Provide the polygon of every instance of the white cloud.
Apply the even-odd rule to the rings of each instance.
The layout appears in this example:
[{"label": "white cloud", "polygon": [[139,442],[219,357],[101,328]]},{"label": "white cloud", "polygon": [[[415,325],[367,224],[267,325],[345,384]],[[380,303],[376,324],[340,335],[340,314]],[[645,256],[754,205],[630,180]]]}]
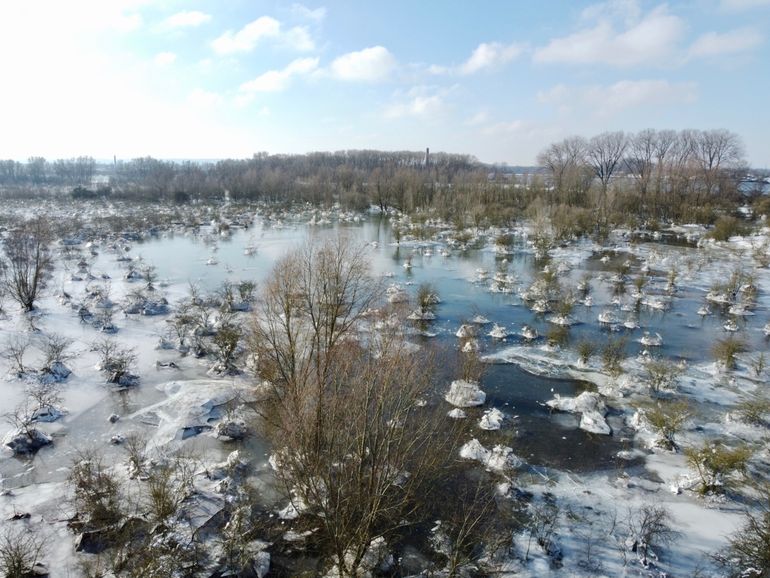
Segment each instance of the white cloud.
[{"label": "white cloud", "polygon": [[176,53],[170,52],[160,52],[155,56],[153,60],[156,65],[164,67],[165,66],[169,66],[175,62],[177,57]]},{"label": "white cloud", "polygon": [[392,119],[409,117],[416,118],[424,118],[436,116],[447,109],[446,96],[457,88],[456,84],[450,87],[440,88],[433,86],[415,86],[405,93],[396,94],[396,100],[384,109],[385,118]]},{"label": "white cloud", "polygon": [[480,111],[465,120],[464,124],[468,126],[476,126],[480,125],[484,123],[488,120],[489,114],[485,111]]},{"label": "white cloud", "polygon": [[333,61],[330,67],[331,74],[338,79],[350,81],[378,81],[386,79],[392,72],[396,65],[395,57],[383,46],[374,46],[339,56]]},{"label": "white cloud", "polygon": [[281,22],[269,16],[262,16],[246,25],[240,30],[236,32],[229,30],[225,32],[212,42],[212,47],[216,53],[223,55],[250,52],[263,40],[271,40],[297,51],[304,52],[313,50],[315,46],[307,27],[297,26],[284,31]]},{"label": "white cloud", "polygon": [[432,75],[442,75],[447,74],[451,72],[451,68],[449,67],[438,65],[428,65],[427,72]]},{"label": "white cloud", "polygon": [[247,95],[262,92],[278,92],[284,90],[288,85],[292,77],[306,75],[316,70],[318,66],[319,58],[303,58],[294,60],[282,70],[271,70],[264,73],[252,80],[244,83],[239,88],[239,92]]},{"label": "white cloud", "polygon": [[236,32],[228,30],[212,42],[212,46],[215,51],[220,54],[229,54],[241,52],[248,52],[254,49],[258,42],[265,38],[274,38],[279,35],[281,26],[279,21],[269,16],[262,16],[246,25],[240,30]]},{"label": "white cloud", "polygon": [[633,10],[625,10],[622,29],[617,29],[613,13],[599,16],[599,20],[593,27],[585,28],[565,37],[552,39],[547,45],[536,50],[534,56],[535,61],[545,63],[589,64],[603,64],[620,67],[627,67],[641,65],[666,65],[680,42],[685,31],[685,25],[682,19],[669,13],[666,5],[660,5],[644,16],[635,16]]},{"label": "white cloud", "polygon": [[518,120],[507,122],[501,122],[490,125],[486,127],[482,130],[482,133],[489,136],[496,135],[508,135],[520,133],[527,128],[527,124],[524,121]]},{"label": "white cloud", "polygon": [[197,27],[211,20],[211,15],[205,13],[200,11],[183,11],[174,14],[166,19],[163,23],[166,28],[180,28]]},{"label": "white cloud", "polygon": [[711,32],[702,35],[693,43],[689,49],[688,54],[689,58],[710,57],[734,54],[753,49],[760,45],[764,40],[762,35],[754,29],[742,28],[723,33]]},{"label": "white cloud", "polygon": [[459,71],[463,74],[471,74],[487,68],[496,67],[512,60],[521,54],[523,50],[523,46],[519,44],[514,44],[504,45],[500,43],[495,42],[491,43],[482,43],[476,48],[468,59],[459,67]]},{"label": "white cloud", "polygon": [[740,11],[770,6],[770,0],[721,0],[720,6],[723,10],[730,11]]},{"label": "white cloud", "polygon": [[539,92],[537,96],[541,103],[554,105],[562,112],[573,112],[578,109],[587,111],[596,116],[609,116],[631,108],[667,106],[692,103],[697,99],[697,86],[691,82],[671,82],[664,80],[623,80],[610,85],[570,86],[559,84],[546,91]]},{"label": "white cloud", "polygon": [[315,9],[311,9],[304,5],[299,3],[296,3],[291,6],[292,13],[301,18],[318,22],[322,21],[325,17],[326,13],[326,7],[320,7]]},{"label": "white cloud", "polygon": [[437,94],[431,95],[424,95],[412,97],[406,101],[389,105],[385,110],[385,117],[393,119],[407,117],[420,117],[435,114],[443,108],[444,104],[443,98]]},{"label": "white cloud", "polygon": [[315,49],[315,44],[307,28],[297,26],[299,27],[294,27],[287,31],[283,36],[282,42],[289,47],[300,52],[308,52]]},{"label": "white cloud", "polygon": [[208,108],[219,105],[223,102],[223,98],[220,94],[202,89],[196,88],[187,96],[187,103],[196,108]]}]

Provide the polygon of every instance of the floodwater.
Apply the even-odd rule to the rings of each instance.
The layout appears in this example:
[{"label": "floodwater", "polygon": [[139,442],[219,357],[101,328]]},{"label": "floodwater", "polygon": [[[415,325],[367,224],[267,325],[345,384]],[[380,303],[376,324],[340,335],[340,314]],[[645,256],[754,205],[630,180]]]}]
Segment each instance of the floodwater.
[{"label": "floodwater", "polygon": [[[369,247],[373,275],[384,277],[385,283],[397,283],[413,295],[421,283],[431,283],[441,298],[436,320],[427,328],[436,336],[430,339],[448,348],[457,347],[456,329],[478,314],[506,328],[512,335],[501,341],[486,336],[492,324],[479,327],[480,354],[491,354],[525,342],[518,334],[525,323],[537,329],[544,336],[552,326],[545,315],[532,312],[517,294],[539,276],[544,264],[538,261],[520,236],[506,255],[482,247],[461,251],[453,248],[446,257],[438,251],[447,246],[439,240],[395,242],[388,220],[374,216],[359,223],[317,226],[296,223],[278,224],[257,218],[250,229],[233,229],[226,237],[207,230],[170,232],[120,249],[127,255],[155,266],[162,290],[172,303],[184,296],[191,281],[205,290],[214,290],[225,281],[263,280],[278,257],[309,239],[311,243],[341,231]],[[626,293],[643,264],[621,247],[599,251],[587,244],[556,251],[552,264],[568,262],[571,268],[558,277],[563,287],[575,287],[580,279],[588,278],[594,306],[576,305],[571,315],[577,323],[569,329],[568,352],[579,340],[588,339],[600,346],[610,338],[626,337],[626,355],[637,355],[644,347],[638,341],[645,331],[662,335],[663,345],[654,349],[661,355],[697,363],[708,360],[715,338],[727,335],[722,326],[727,318],[723,311],[704,317],[698,314],[711,278],[719,279],[692,247],[641,243],[642,252],[651,264],[645,293],[671,302],[668,310],[612,308],[621,321],[632,315],[641,328],[632,330],[598,324],[597,315],[611,306],[618,293],[609,278],[628,261]],[[530,374],[514,364],[489,364],[481,383],[488,396],[484,409],[498,407],[510,418],[502,431],[492,433],[473,428],[482,444],[505,443],[531,465],[586,472],[615,467],[615,455],[630,444],[625,432],[613,422],[613,436],[592,435],[579,429],[577,416],[551,413],[543,403],[556,395],[575,396],[588,387],[586,383]],[[165,397],[157,388],[167,380],[202,378],[202,369],[185,360],[179,373],[166,374],[153,368],[156,360],[178,360],[178,353],[145,347],[139,366],[142,384],[132,391],[106,394],[85,410],[64,418],[55,446],[44,449],[32,460],[0,458],[0,474],[6,487],[63,478],[72,459],[87,441],[102,444],[117,431],[127,432],[129,425],[107,423],[108,414],[128,415]],[[143,342],[155,341],[163,321],[116,317],[119,338]],[[130,284],[121,280],[121,267],[115,253],[102,249],[91,265],[91,271],[110,274],[116,298],[130,290]],[[768,317],[761,298],[754,316],[737,319],[742,334],[753,350],[763,345],[762,328]],[[50,301],[48,323],[71,323],[75,337],[91,331],[91,341],[99,337],[91,328],[78,327],[77,317]],[[495,294],[488,288],[496,271],[516,278],[516,292]],[[265,473],[268,449],[257,440],[251,440],[249,450],[258,456],[257,472]],[[671,295],[666,292],[667,275],[671,267],[678,271],[677,291]],[[60,272],[63,287],[72,294],[82,291],[83,282],[70,281]],[[197,441],[200,448],[226,454],[228,450],[203,438]],[[82,367],[93,367],[93,355],[83,351]],[[107,445],[108,456],[120,456],[121,449]],[[468,410],[469,419],[477,420],[482,410]],[[619,302],[630,301],[622,293]]]}]

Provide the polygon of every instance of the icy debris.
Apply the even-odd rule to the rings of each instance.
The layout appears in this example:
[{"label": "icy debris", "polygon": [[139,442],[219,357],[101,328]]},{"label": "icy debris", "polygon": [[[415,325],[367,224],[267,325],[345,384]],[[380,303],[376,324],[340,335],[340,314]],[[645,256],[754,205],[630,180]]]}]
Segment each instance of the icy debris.
[{"label": "icy debris", "polygon": [[390,303],[399,303],[406,302],[410,299],[408,293],[404,290],[397,284],[393,284],[386,289],[386,294],[387,298]]},{"label": "icy debris", "polygon": [[248,434],[248,427],[246,423],[243,419],[235,418],[230,418],[219,422],[216,426],[215,431],[216,436],[224,441],[241,440]]},{"label": "icy debris", "polygon": [[3,444],[12,450],[15,455],[26,455],[35,453],[41,448],[52,443],[52,438],[48,435],[34,428],[28,428],[24,431],[20,430],[10,431],[3,440]]},{"label": "icy debris", "polygon": [[451,418],[456,419],[463,419],[467,417],[467,416],[466,412],[459,408],[456,408],[450,411],[449,411],[447,415]]},{"label": "icy debris", "polygon": [[602,311],[597,317],[599,323],[604,324],[614,324],[618,322],[617,317],[610,311]]},{"label": "icy debris", "polygon": [[646,347],[660,347],[663,342],[662,336],[658,332],[652,335],[647,331],[645,331],[643,337],[640,338],[639,342]]},{"label": "icy debris", "polygon": [[282,520],[286,520],[288,521],[297,519],[304,508],[301,508],[299,503],[298,505],[295,500],[293,500],[285,507],[277,512],[278,517]]},{"label": "icy debris", "polygon": [[67,412],[63,409],[49,404],[38,408],[32,413],[31,420],[38,422],[54,422],[61,418]]},{"label": "icy debris", "polygon": [[460,350],[464,353],[473,353],[479,350],[479,342],[475,339],[468,339]]},{"label": "icy debris", "polygon": [[576,323],[575,322],[574,319],[567,315],[554,315],[547,318],[547,321],[550,323],[561,326],[570,326]]},{"label": "icy debris", "polygon": [[555,398],[546,402],[548,406],[559,411],[574,413],[582,413],[579,427],[584,430],[593,433],[607,435],[611,435],[611,429],[604,417],[606,414],[606,406],[598,393],[592,392],[584,392],[574,398],[556,396]]},{"label": "icy debris", "polygon": [[487,334],[491,337],[495,339],[505,339],[508,335],[508,331],[503,327],[494,323],[493,329]]},{"label": "icy debris", "polygon": [[229,454],[225,461],[218,463],[206,469],[206,474],[209,479],[215,481],[225,479],[245,470],[247,466],[247,462],[241,459],[240,451],[236,450]]},{"label": "icy debris", "polygon": [[427,311],[415,310],[406,318],[413,321],[431,321],[436,319],[436,315],[432,312],[428,310]]},{"label": "icy debris", "polygon": [[519,457],[514,454],[512,449],[501,445],[497,445],[490,450],[486,449],[478,440],[474,438],[462,446],[460,450],[460,456],[463,458],[478,461],[486,466],[488,469],[500,472],[520,467],[525,463]]},{"label": "icy debris", "polygon": [[[354,575],[359,578],[368,578],[388,572],[395,565],[395,560],[388,548],[387,543],[384,537],[378,536],[370,542],[366,551],[361,559],[355,569]],[[344,565],[349,569],[353,569],[356,562],[354,551],[347,551],[344,555]],[[326,573],[325,578],[338,578],[349,574],[340,572],[339,565],[337,563]]]},{"label": "icy debris", "polygon": [[451,404],[459,408],[483,405],[486,399],[486,394],[479,387],[477,383],[464,380],[454,380],[451,385],[449,391],[445,396],[445,400]]},{"label": "icy debris", "polygon": [[528,325],[523,325],[521,331],[521,336],[528,340],[532,340],[537,339],[538,333],[535,328]]},{"label": "icy debris", "polygon": [[41,369],[41,381],[55,382],[57,383],[66,380],[71,375],[72,371],[60,361],[55,361],[49,365],[51,366]]},{"label": "icy debris", "polygon": [[486,411],[480,420],[479,425],[480,428],[485,430],[492,431],[500,429],[505,418],[504,414],[498,408],[493,408]]},{"label": "icy debris", "polygon": [[455,336],[461,339],[475,336],[475,330],[472,325],[464,324],[456,331]]}]

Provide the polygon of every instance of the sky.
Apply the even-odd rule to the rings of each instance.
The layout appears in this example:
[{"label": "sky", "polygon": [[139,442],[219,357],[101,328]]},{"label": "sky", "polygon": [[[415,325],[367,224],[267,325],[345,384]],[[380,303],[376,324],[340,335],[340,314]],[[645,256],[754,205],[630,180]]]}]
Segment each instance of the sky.
[{"label": "sky", "polygon": [[688,0],[678,1],[612,0],[605,2],[498,0],[471,2],[464,0],[323,0],[301,3],[248,0],[11,0],[0,2],[0,158],[24,159],[35,154],[50,159],[87,155],[99,158],[151,156],[178,159],[244,158],[263,151],[273,154],[345,149],[430,150],[472,154],[482,161],[529,165],[548,143],[576,134],[587,136],[613,130],[727,128],[742,137],[751,166],[770,168],[770,0]]}]

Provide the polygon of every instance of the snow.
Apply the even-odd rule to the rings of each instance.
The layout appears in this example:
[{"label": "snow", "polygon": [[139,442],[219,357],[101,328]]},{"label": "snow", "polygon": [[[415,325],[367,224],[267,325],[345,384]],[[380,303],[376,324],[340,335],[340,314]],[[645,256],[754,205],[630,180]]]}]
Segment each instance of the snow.
[{"label": "snow", "polygon": [[581,419],[579,427],[591,433],[606,435],[610,435],[612,430],[605,420],[606,411],[606,407],[600,395],[594,392],[584,392],[574,398],[561,397],[557,395],[554,399],[547,401],[546,404],[550,407],[557,410],[572,413],[581,413]]},{"label": "snow", "polygon": [[486,399],[486,393],[479,388],[478,383],[464,380],[456,380],[451,383],[449,392],[445,396],[446,401],[458,408],[463,408],[483,405]]},{"label": "snow", "polygon": [[498,408],[492,408],[492,409],[485,411],[479,422],[479,426],[481,429],[490,431],[499,430],[502,426],[505,416]]},{"label": "snow", "polygon": [[491,450],[487,449],[475,438],[474,438],[462,446],[459,453],[461,458],[478,461],[483,464],[487,469],[503,473],[521,467],[524,463],[522,459],[515,455],[512,448],[500,445],[494,446]]},{"label": "snow", "polygon": [[[478,336],[486,361],[513,363],[535,374],[593,382],[598,391],[550,400],[552,409],[580,414],[580,428],[603,435],[612,433],[605,414],[607,402],[638,428],[623,443],[617,467],[627,472],[603,471],[580,476],[548,468],[526,469],[515,453],[521,446],[511,434],[511,447],[495,444],[512,431],[496,432],[493,426],[505,424],[504,412],[494,407],[486,411],[461,409],[485,404],[487,397],[479,383],[455,381],[445,396],[456,407],[447,414],[452,418],[473,417],[465,426],[480,437],[463,445],[460,455],[504,475],[518,468],[515,484],[534,492],[538,501],[549,492],[564,511],[577,514],[574,519],[562,514],[557,540],[564,554],[564,569],[554,569],[545,555],[535,552],[528,563],[511,557],[505,568],[519,576],[637,576],[642,570],[632,557],[625,567],[606,521],[615,513],[621,526],[627,510],[651,501],[670,510],[679,537],[662,555],[661,570],[675,576],[690,576],[701,559],[725,546],[726,537],[741,526],[743,503],[736,500],[706,501],[692,493],[693,476],[682,454],[654,449],[654,436],[634,414],[634,404],[650,395],[644,383],[643,361],[630,357],[623,360],[624,376],[607,376],[597,356],[581,366],[573,350],[527,344],[492,342],[484,336]],[[139,428],[150,433],[150,445],[171,449],[182,448],[189,442],[206,444],[207,458],[229,452],[235,442],[223,443],[214,436],[233,439],[244,433],[250,415],[229,412],[227,405],[247,399],[251,386],[248,376],[206,380],[202,363],[172,350],[154,350],[167,325],[162,317],[115,316],[116,338],[137,350],[140,386],[120,394],[112,393],[93,369],[97,359],[89,346],[98,336],[92,326],[78,323],[77,311],[60,304],[57,295],[41,301],[42,314],[34,320],[43,333],[64,332],[75,341],[65,371],[55,371],[57,381],[61,380],[64,413],[55,422],[38,424],[42,434],[54,440],[51,447],[40,450],[38,458],[27,462],[0,456],[3,488],[13,488],[11,494],[0,497],[0,526],[15,512],[30,512],[31,519],[20,522],[49,538],[45,559],[54,577],[73,575],[73,534],[65,525],[67,506],[61,499],[68,493],[63,482],[73,449],[85,441],[103,448],[116,463],[124,461],[125,449],[108,447],[110,440],[120,440]],[[670,268],[678,271],[675,296],[660,297],[648,286],[650,294],[638,296],[648,307],[639,314],[646,327],[649,316],[681,316],[697,330],[697,301],[690,311],[681,312],[678,304],[682,294],[695,293],[699,301],[710,300],[716,317],[719,303],[736,307],[731,296],[708,293],[738,263],[753,273],[759,290],[754,309],[735,307],[734,314],[756,313],[741,321],[741,332],[756,350],[770,303],[770,269],[752,267],[749,254],[768,239],[768,230],[752,237],[733,238],[727,243],[703,242],[700,249],[662,247],[657,245],[617,243],[615,253],[636,257],[653,276]],[[699,411],[698,420],[681,434],[684,447],[722,436],[761,445],[767,428],[747,425],[733,418],[734,404],[763,391],[766,378],[752,375],[751,362],[760,349],[739,355],[737,371],[729,372],[712,362],[688,362],[671,397],[689,400]],[[113,278],[109,299],[97,303],[122,307],[128,290],[119,266],[96,270],[116,257],[103,248],[99,267],[91,268],[97,283],[104,273]],[[590,241],[552,249],[553,267],[562,261],[576,268],[601,247]],[[227,480],[232,469],[248,471],[264,466],[264,457],[247,466],[235,451],[207,468],[213,482]],[[0,399],[4,408],[14,408],[24,400],[24,382],[12,377],[0,382]],[[633,306],[628,295],[612,307],[599,287],[605,280],[596,276],[589,299],[618,319],[617,310]],[[594,572],[580,566],[589,530],[600,536],[596,554],[603,570]],[[163,289],[171,307],[186,291],[186,268]],[[76,300],[84,284],[61,272],[61,289]],[[518,327],[521,321],[487,308],[484,312],[510,327]],[[26,330],[14,314],[2,327],[3,335]],[[673,335],[664,331],[663,355],[678,355]],[[280,255],[284,247],[271,242],[260,243],[260,255]],[[282,518],[296,517],[303,506],[296,500],[279,511]],[[263,575],[270,569],[269,553],[260,551],[256,574]],[[496,294],[502,305],[523,308],[515,295]],[[529,281],[519,270],[507,277],[495,274],[497,282]],[[441,335],[450,335],[459,322],[450,319],[435,330]],[[476,265],[470,260],[452,274],[464,280]],[[223,266],[208,269],[211,276],[226,268],[225,243],[217,257]],[[455,267],[455,259],[437,243],[435,253],[447,254],[443,267]],[[701,227],[681,226],[676,229],[691,235],[701,235]],[[0,422],[0,437],[14,436],[13,428]],[[156,369],[157,363],[179,365],[173,373]],[[463,340],[478,334],[478,328],[468,324]],[[580,310],[574,312],[585,324],[570,331],[579,332],[589,323]],[[396,300],[407,300],[406,291],[398,287]],[[136,243],[130,255],[148,248]],[[423,264],[414,270],[421,275],[429,271]],[[613,408],[612,425],[622,422]],[[721,320],[715,325],[722,337]],[[88,270],[76,274],[87,279]],[[376,267],[393,268],[391,262]],[[246,443],[257,443],[251,435]],[[521,535],[513,538],[521,546]]]}]

